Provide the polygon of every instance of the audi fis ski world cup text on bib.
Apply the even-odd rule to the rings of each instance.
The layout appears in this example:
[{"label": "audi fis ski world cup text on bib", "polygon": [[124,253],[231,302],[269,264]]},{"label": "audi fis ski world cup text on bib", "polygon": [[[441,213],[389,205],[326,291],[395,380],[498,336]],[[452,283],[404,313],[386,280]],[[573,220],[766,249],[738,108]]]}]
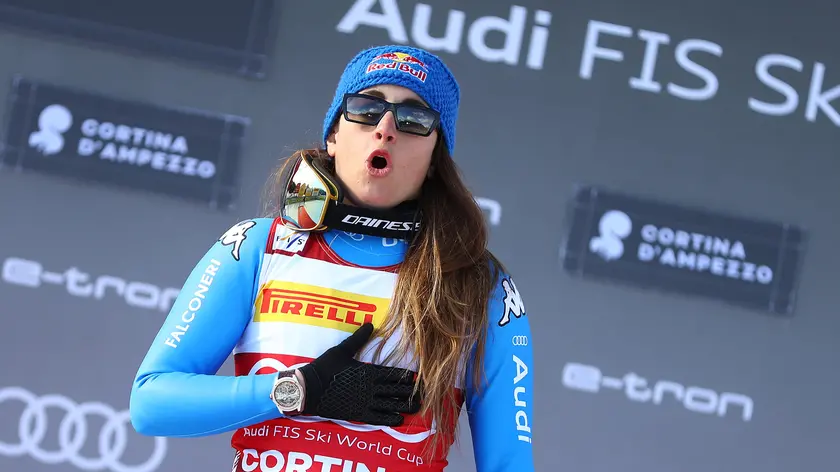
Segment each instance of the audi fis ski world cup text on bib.
[{"label": "audi fis ski world cup text on bib", "polygon": [[795,292],[804,235],[801,230],[793,226],[750,220],[612,193],[587,186],[576,193],[573,220],[565,251],[564,268],[573,274],[627,283],[650,288],[720,299],[730,303],[780,314],[791,314],[794,308]]}]

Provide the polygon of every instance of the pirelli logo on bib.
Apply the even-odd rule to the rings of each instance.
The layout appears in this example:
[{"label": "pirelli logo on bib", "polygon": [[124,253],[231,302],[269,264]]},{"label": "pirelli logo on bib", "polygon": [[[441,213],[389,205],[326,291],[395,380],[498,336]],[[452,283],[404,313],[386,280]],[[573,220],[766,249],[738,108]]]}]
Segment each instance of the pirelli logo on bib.
[{"label": "pirelli logo on bib", "polygon": [[312,285],[286,282],[271,281],[263,286],[256,301],[254,322],[289,322],[342,330],[348,332],[353,332],[364,323],[371,322],[376,327],[381,325],[386,315],[391,300],[384,298],[373,297]]}]

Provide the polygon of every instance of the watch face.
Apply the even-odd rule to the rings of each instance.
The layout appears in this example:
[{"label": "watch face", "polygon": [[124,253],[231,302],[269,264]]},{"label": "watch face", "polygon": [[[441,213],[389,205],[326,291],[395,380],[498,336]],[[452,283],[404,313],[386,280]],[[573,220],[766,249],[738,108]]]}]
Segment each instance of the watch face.
[{"label": "watch face", "polygon": [[296,383],[295,383],[290,379],[285,381],[281,380],[277,385],[274,392],[275,393],[274,398],[281,408],[286,409],[291,409],[296,408],[300,400],[301,392]]}]

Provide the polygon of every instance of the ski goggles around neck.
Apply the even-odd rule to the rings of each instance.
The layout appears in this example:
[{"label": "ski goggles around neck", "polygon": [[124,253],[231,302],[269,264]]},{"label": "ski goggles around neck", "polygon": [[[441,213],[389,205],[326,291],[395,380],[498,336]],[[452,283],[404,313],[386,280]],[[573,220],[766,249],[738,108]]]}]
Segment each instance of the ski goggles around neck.
[{"label": "ski goggles around neck", "polygon": [[311,157],[304,154],[296,162],[292,163],[286,184],[282,209],[282,216],[284,223],[298,230],[305,231],[320,231],[326,229],[325,220],[330,203],[336,203],[341,196],[339,187],[330,179],[326,178],[323,170],[316,170],[316,165]]},{"label": "ski goggles around neck", "polygon": [[410,240],[420,227],[420,215],[416,202],[406,202],[391,209],[373,209],[353,206],[343,203],[344,199],[341,187],[333,181],[328,170],[321,167],[319,161],[306,154],[302,154],[295,163],[291,163],[288,177],[285,181],[284,199],[281,209],[281,217],[285,225],[299,231],[324,231],[330,229],[382,237]]},{"label": "ski goggles around neck", "polygon": [[364,94],[351,94],[344,94],[342,110],[345,119],[351,122],[368,125],[376,125],[388,111],[392,112],[395,119],[397,130],[410,134],[421,136],[428,136],[438,127],[440,120],[439,112],[418,103],[409,102],[405,103],[393,103],[378,97]]}]

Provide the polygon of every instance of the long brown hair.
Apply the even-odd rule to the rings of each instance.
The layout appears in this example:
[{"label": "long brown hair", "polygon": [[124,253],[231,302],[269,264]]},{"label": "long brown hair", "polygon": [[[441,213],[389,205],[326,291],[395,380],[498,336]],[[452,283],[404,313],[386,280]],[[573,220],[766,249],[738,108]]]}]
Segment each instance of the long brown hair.
[{"label": "long brown hair", "polygon": [[[488,302],[503,266],[488,249],[488,231],[484,216],[462,179],[459,171],[440,138],[431,159],[431,174],[424,183],[418,200],[422,214],[421,229],[407,249],[403,262],[399,265],[396,287],[385,323],[377,332],[386,339],[401,331],[397,346],[382,363],[389,363],[413,354],[419,382],[422,386],[422,415],[430,415],[436,424],[437,431],[430,444],[431,451],[439,451],[440,440],[446,447],[454,441],[461,405],[453,392],[457,384],[466,385],[466,362],[472,357],[473,384],[477,390],[482,382],[485,336],[488,326]],[[312,157],[334,172],[333,161],[324,149],[315,148],[296,151],[274,174],[266,200],[268,216],[278,216],[283,203],[285,168],[303,153]],[[384,342],[379,344],[375,357],[380,358]]]}]

